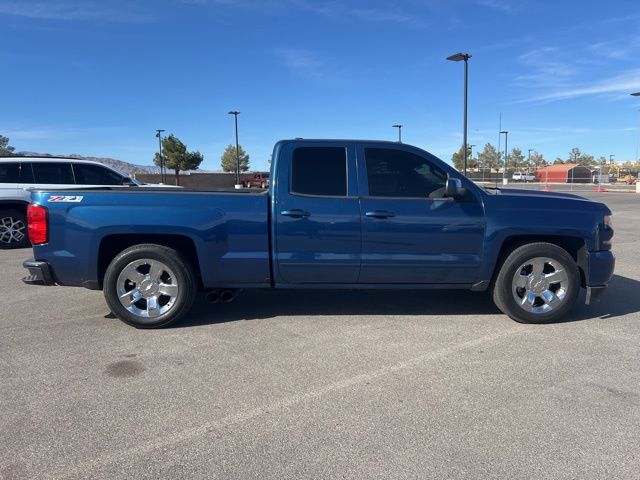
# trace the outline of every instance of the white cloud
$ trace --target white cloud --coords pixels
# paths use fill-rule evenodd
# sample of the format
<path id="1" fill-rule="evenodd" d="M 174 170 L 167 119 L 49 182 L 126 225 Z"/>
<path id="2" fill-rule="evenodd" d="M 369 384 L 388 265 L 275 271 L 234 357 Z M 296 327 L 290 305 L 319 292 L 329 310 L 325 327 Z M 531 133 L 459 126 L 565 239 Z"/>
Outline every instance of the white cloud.
<path id="1" fill-rule="evenodd" d="M 339 21 L 350 19 L 366 22 L 377 23 L 387 23 L 404 24 L 417 26 L 424 25 L 424 19 L 420 17 L 395 6 L 385 3 L 359 0 L 344 1 L 328 0 L 179 0 L 183 3 L 206 6 L 253 9 L 265 13 L 282 13 L 293 8 L 325 17 L 330 20 Z"/>
<path id="2" fill-rule="evenodd" d="M 640 69 L 634 69 L 618 75 L 595 82 L 578 86 L 577 85 L 558 89 L 547 93 L 537 95 L 521 101 L 524 102 L 546 102 L 555 101 L 594 95 L 617 94 L 630 94 L 636 91 L 640 91 Z"/>
<path id="3" fill-rule="evenodd" d="M 529 69 L 527 73 L 519 75 L 515 78 L 517 86 L 528 87 L 545 87 L 565 85 L 576 73 L 576 68 L 569 63 L 560 58 L 562 53 L 560 49 L 553 47 L 540 47 L 525 53 L 518 57 L 519 62 Z"/>
<path id="4" fill-rule="evenodd" d="M 150 16 L 135 12 L 126 7 L 126 3 L 108 8 L 99 3 L 93 2 L 61 2 L 53 1 L 45 2 L 15 1 L 0 1 L 0 15 L 12 16 L 36 19 L 49 20 L 72 21 L 102 20 L 118 22 L 140 22 L 148 20 Z"/>
<path id="5" fill-rule="evenodd" d="M 631 58 L 635 58 L 640 48 L 640 36 L 622 39 L 609 40 L 593 43 L 587 46 L 586 51 L 594 56 L 614 60 L 625 60 Z"/>
<path id="6" fill-rule="evenodd" d="M 505 0 L 477 0 L 478 5 L 496 10 L 502 13 L 511 15 L 517 12 L 517 8 L 513 1 Z"/>
<path id="7" fill-rule="evenodd" d="M 314 53 L 308 50 L 293 48 L 277 48 L 274 52 L 288 69 L 301 76 L 313 80 L 318 81 L 325 80 L 328 76 L 327 67 L 326 63 L 322 60 Z"/>

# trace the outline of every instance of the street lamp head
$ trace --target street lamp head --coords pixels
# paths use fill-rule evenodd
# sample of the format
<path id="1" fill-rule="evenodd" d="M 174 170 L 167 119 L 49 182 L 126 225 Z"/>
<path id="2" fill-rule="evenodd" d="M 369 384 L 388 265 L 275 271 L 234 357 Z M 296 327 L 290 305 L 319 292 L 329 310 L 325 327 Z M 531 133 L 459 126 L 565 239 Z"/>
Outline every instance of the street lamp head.
<path id="1" fill-rule="evenodd" d="M 631 96 L 640 96 L 640 90 L 639 92 L 631 93 Z"/>
<path id="2" fill-rule="evenodd" d="M 501 131 L 498 133 L 503 134 L 507 134 L 510 132 L 506 131 Z"/>
<path id="3" fill-rule="evenodd" d="M 459 52 L 446 58 L 447 60 L 454 61 L 464 61 L 466 62 L 470 57 L 471 59 L 472 55 L 468 53 Z"/>
<path id="4" fill-rule="evenodd" d="M 393 127 L 391 128 L 402 128 L 402 125 L 400 124 L 396 124 L 391 126 Z"/>
<path id="5" fill-rule="evenodd" d="M 231 111 L 227 113 L 231 115 L 237 115 L 241 113 L 238 111 Z"/>

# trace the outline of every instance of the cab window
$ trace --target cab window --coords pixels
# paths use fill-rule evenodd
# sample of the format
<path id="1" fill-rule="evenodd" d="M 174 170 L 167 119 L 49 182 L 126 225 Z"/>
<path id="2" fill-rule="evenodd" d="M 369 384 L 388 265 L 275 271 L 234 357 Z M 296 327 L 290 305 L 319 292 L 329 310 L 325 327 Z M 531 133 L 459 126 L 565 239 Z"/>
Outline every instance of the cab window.
<path id="1" fill-rule="evenodd" d="M 72 169 L 70 163 L 56 162 L 47 163 L 43 162 L 33 162 L 32 166 L 35 183 L 46 184 L 75 184 Z"/>
<path id="2" fill-rule="evenodd" d="M 300 147 L 293 150 L 292 162 L 291 193 L 322 196 L 347 196 L 347 156 L 345 147 Z"/>
<path id="3" fill-rule="evenodd" d="M 365 160 L 367 171 L 369 196 L 381 197 L 424 198 L 436 196 L 440 192 L 444 192 L 447 176 L 446 172 L 433 165 L 426 159 L 413 153 L 395 149 L 377 148 L 365 148 Z"/>
<path id="4" fill-rule="evenodd" d="M 86 185 L 122 185 L 123 181 L 123 176 L 106 168 L 97 165 L 85 164 L 74 164 L 73 167 L 76 179 L 76 183 Z"/>

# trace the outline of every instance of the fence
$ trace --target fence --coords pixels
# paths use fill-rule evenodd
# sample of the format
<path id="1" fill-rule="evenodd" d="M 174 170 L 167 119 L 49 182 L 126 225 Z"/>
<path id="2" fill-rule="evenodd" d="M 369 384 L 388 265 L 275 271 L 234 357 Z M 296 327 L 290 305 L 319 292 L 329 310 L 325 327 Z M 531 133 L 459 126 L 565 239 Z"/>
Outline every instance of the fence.
<path id="1" fill-rule="evenodd" d="M 526 181 L 524 179 L 514 180 L 513 174 L 521 171 L 508 169 L 505 173 L 496 171 L 482 170 L 468 172 L 467 177 L 480 184 L 488 186 L 499 187 L 506 185 L 513 187 L 525 188 L 537 190 L 574 191 L 618 191 L 637 192 L 636 176 L 629 174 L 619 177 L 605 173 L 598 167 L 593 168 L 576 165 L 570 165 L 558 166 L 554 165 L 538 170 L 535 174 L 535 179 Z"/>

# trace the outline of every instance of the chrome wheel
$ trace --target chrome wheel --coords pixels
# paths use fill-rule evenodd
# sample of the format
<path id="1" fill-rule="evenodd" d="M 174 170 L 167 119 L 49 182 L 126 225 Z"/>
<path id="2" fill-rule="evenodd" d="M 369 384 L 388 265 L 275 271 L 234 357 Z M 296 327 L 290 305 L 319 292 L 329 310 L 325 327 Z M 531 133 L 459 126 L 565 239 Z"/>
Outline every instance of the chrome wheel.
<path id="1" fill-rule="evenodd" d="M 561 263 L 554 259 L 546 257 L 535 257 L 523 263 L 516 271 L 512 280 L 512 293 L 517 304 L 526 311 L 536 314 L 548 313 L 559 308 L 563 303 L 567 294 L 569 282 L 567 272 Z"/>
<path id="2" fill-rule="evenodd" d="M 18 218 L 8 216 L 0 219 L 0 243 L 13 245 L 22 242 L 26 237 L 26 226 L 24 221 Z"/>
<path id="3" fill-rule="evenodd" d="M 164 314 L 172 309 L 177 299 L 180 287 L 172 270 L 166 265 L 158 260 L 146 259 L 138 259 L 128 264 L 120 273 L 117 280 L 117 293 L 119 301 L 128 311 L 137 316 L 147 318 L 154 318 Z"/>

